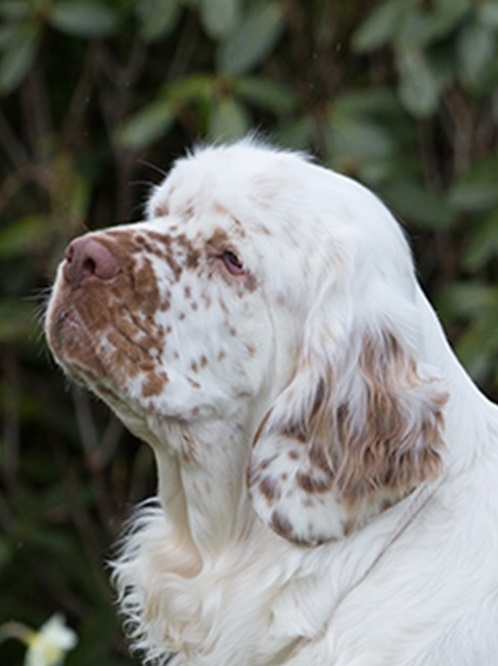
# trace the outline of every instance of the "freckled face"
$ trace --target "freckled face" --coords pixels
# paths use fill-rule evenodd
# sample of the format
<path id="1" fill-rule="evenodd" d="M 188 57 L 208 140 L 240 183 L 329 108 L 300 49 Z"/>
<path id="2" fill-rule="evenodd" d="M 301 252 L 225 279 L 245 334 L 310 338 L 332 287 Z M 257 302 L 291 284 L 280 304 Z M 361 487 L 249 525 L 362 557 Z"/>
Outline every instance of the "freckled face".
<path id="1" fill-rule="evenodd" d="M 61 265 L 46 315 L 46 329 L 49 345 L 56 359 L 73 379 L 90 387 L 116 410 L 123 403 L 136 414 L 157 414 L 189 420 L 217 410 L 222 412 L 234 397 L 254 394 L 260 387 L 270 356 L 271 326 L 263 303 L 257 272 L 248 268 L 240 251 L 244 246 L 243 231 L 231 222 L 210 219 L 210 227 L 192 215 L 186 221 L 168 217 L 88 235 L 111 255 L 117 267 L 111 276 L 99 274 L 98 253 L 93 265 L 86 262 L 86 275 L 68 279 L 68 260 Z M 85 265 L 85 258 L 77 257 L 81 265 Z"/>

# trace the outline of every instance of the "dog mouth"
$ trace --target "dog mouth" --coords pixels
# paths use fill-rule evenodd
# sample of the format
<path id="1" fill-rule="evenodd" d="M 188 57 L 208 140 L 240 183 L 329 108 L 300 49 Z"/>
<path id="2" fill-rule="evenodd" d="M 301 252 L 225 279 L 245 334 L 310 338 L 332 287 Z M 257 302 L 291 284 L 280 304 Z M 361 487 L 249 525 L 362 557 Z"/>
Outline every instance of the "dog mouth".
<path id="1" fill-rule="evenodd" d="M 51 312 L 47 313 L 46 324 L 46 335 L 49 346 L 56 360 L 70 377 L 81 383 L 85 383 L 82 373 L 101 378 L 104 374 L 104 368 L 96 352 L 95 345 L 86 325 L 75 307 L 71 305 L 67 307 L 55 307 Z"/>
<path id="2" fill-rule="evenodd" d="M 48 306 L 45 318 L 45 331 L 48 345 L 56 361 L 70 379 L 93 390 L 106 400 L 110 391 L 113 399 L 137 401 L 136 386 L 142 386 L 142 397 L 146 399 L 158 394 L 166 383 L 166 373 L 156 373 L 156 359 L 161 352 L 161 338 L 151 326 L 148 330 L 138 318 L 130 317 L 128 310 L 120 300 L 107 297 L 104 289 L 69 290 L 64 283 L 58 283 Z"/>

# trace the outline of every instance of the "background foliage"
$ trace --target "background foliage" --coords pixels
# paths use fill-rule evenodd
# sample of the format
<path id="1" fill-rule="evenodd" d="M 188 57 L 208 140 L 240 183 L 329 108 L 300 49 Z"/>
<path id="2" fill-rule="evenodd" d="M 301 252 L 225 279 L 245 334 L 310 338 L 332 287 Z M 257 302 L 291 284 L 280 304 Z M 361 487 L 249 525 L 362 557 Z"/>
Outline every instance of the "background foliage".
<path id="1" fill-rule="evenodd" d="M 63 610 L 81 638 L 67 660 L 70 665 L 122 666 L 132 663 L 122 643 L 103 566 L 122 520 L 132 503 L 153 492 L 154 480 L 149 452 L 131 439 L 101 404 L 65 383 L 50 361 L 41 336 L 37 313 L 67 240 L 83 230 L 138 219 L 148 190 L 175 157 L 198 140 L 230 141 L 255 128 L 280 145 L 309 150 L 329 166 L 356 177 L 377 191 L 403 221 L 413 242 L 421 278 L 465 364 L 489 395 L 498 396 L 498 299 L 496 253 L 498 249 L 497 125 L 498 113 L 498 3 L 494 0 L 309 0 L 67 0 L 2 0 L 0 7 L 0 333 L 1 364 L 0 397 L 2 409 L 0 519 L 0 623 L 14 618 L 38 626 L 55 610 Z M 21 664 L 22 648 L 10 642 L 0 645 L 1 663 Z"/>

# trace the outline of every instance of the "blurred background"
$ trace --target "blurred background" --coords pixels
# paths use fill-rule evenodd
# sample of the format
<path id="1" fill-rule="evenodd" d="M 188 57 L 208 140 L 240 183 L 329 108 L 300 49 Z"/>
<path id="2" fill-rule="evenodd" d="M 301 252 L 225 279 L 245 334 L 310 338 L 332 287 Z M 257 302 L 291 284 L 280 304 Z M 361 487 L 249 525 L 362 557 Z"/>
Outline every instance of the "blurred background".
<path id="1" fill-rule="evenodd" d="M 488 396 L 498 399 L 498 141 L 498 2 L 492 0 L 138 0 L 0 0 L 0 12 L 0 624 L 13 619 L 37 626 L 59 610 L 78 633 L 79 643 L 66 659 L 69 665 L 125 666 L 133 663 L 122 638 L 105 569 L 122 522 L 133 504 L 154 492 L 154 471 L 148 450 L 130 437 L 102 404 L 68 384 L 48 356 L 41 331 L 42 305 L 67 240 L 83 231 L 140 219 L 147 193 L 178 156 L 198 141 L 233 141 L 254 128 L 277 145 L 308 150 L 322 162 L 367 184 L 387 202 L 405 227 L 413 245 L 421 280 L 435 305 L 460 358 Z M 23 646 L 10 640 L 0 645 L 0 663 L 15 666 L 23 662 Z"/>

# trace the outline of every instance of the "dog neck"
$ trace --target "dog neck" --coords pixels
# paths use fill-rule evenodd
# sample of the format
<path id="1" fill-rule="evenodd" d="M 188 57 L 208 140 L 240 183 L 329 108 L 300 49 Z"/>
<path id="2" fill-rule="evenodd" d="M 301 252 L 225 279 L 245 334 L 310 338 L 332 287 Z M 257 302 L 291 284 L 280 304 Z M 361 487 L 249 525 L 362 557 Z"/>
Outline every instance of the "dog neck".
<path id="1" fill-rule="evenodd" d="M 248 509 L 248 497 L 246 489 L 245 477 L 251 439 L 250 428 L 235 420 L 211 420 L 192 424 L 167 422 L 161 439 L 150 442 L 154 451 L 158 475 L 158 495 L 165 514 L 179 532 L 187 532 L 192 544 L 198 552 L 202 560 L 219 556 L 228 543 L 235 543 L 240 540 L 255 521 L 253 512 Z"/>

